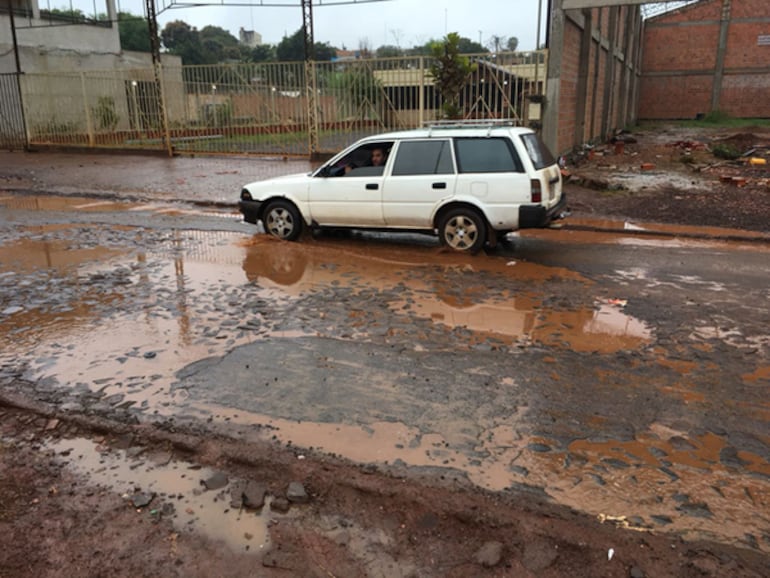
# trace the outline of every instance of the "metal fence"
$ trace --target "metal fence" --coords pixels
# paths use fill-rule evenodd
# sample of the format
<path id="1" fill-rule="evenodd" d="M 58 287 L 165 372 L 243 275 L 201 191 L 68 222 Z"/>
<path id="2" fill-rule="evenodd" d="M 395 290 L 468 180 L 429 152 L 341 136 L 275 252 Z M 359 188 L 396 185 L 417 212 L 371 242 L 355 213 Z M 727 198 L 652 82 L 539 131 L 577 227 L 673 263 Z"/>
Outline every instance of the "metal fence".
<path id="1" fill-rule="evenodd" d="M 26 136 L 24 130 L 24 118 L 20 98 L 18 75 L 14 74 L 0 74 L 0 147 L 11 150 L 21 149 L 26 146 Z"/>
<path id="2" fill-rule="evenodd" d="M 261 63 L 202 66 L 163 67 L 159 86 L 151 69 L 33 74 L 25 74 L 21 79 L 27 134 L 31 145 L 54 145 L 151 149 L 163 150 L 169 141 L 174 152 L 306 156 L 312 152 L 331 153 L 368 134 L 417 127 L 428 121 L 442 118 L 442 98 L 429 71 L 431 62 L 428 56 L 312 63 L 310 80 L 303 63 Z M 510 118 L 528 126 L 540 122 L 539 95 L 543 95 L 547 64 L 545 51 L 470 55 L 473 70 L 458 101 L 464 118 Z M 315 98 L 308 99 L 308 80 L 315 84 Z"/>

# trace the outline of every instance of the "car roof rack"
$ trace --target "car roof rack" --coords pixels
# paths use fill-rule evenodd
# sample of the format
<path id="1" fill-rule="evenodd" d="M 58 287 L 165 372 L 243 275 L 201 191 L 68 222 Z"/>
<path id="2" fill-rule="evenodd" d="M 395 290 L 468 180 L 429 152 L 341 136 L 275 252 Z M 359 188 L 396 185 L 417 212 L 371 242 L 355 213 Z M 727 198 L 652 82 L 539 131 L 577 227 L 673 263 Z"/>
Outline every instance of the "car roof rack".
<path id="1" fill-rule="evenodd" d="M 443 120 L 425 121 L 422 125 L 428 128 L 429 137 L 432 133 L 433 129 L 446 129 L 469 128 L 488 128 L 487 135 L 488 137 L 492 129 L 497 127 L 512 126 L 518 126 L 517 119 L 460 119 L 458 120 Z"/>

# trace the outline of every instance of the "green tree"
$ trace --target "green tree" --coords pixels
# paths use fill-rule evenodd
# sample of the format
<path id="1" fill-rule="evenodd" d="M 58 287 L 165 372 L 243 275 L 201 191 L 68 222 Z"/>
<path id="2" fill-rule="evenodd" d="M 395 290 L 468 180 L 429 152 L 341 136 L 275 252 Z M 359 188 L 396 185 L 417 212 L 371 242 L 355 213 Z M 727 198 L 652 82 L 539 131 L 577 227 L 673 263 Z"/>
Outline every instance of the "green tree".
<path id="1" fill-rule="evenodd" d="M 377 48 L 375 52 L 376 57 L 380 58 L 397 57 L 402 56 L 404 51 L 397 46 L 391 45 L 384 45 Z"/>
<path id="2" fill-rule="evenodd" d="M 465 86 L 471 73 L 476 69 L 475 65 L 470 63 L 468 57 L 462 56 L 460 50 L 461 37 L 456 33 L 450 33 L 441 41 L 435 41 L 431 46 L 431 56 L 433 60 L 429 68 L 429 73 L 433 79 L 443 99 L 442 107 L 446 118 L 451 119 L 461 118 L 462 112 L 459 103 L 460 93 Z"/>
<path id="3" fill-rule="evenodd" d="M 165 48 L 172 54 L 182 57 L 182 63 L 186 65 L 205 64 L 199 33 L 197 29 L 182 21 L 178 20 L 167 23 L 161 32 L 161 39 Z"/>
<path id="4" fill-rule="evenodd" d="M 220 27 L 208 25 L 201 29 L 198 34 L 202 48 L 203 63 L 208 64 L 215 64 L 231 60 L 240 61 L 241 54 L 238 40 L 228 31 Z"/>
<path id="5" fill-rule="evenodd" d="M 305 56 L 304 51 L 304 35 L 301 27 L 293 35 L 284 37 L 276 48 L 276 56 L 279 61 L 299 61 L 304 60 Z M 316 42 L 314 45 L 314 60 L 319 61 L 328 61 L 336 56 L 336 49 L 327 43 L 320 43 Z"/>
<path id="6" fill-rule="evenodd" d="M 259 45 L 252 48 L 244 47 L 248 50 L 246 61 L 249 62 L 263 62 L 274 61 L 276 57 L 276 51 L 274 47 L 270 45 Z"/>
<path id="7" fill-rule="evenodd" d="M 381 85 L 365 62 L 352 63 L 342 71 L 335 71 L 321 81 L 325 89 L 335 92 L 337 102 L 342 105 L 344 111 L 355 111 L 356 115 L 362 118 L 367 117 L 369 112 L 378 109 L 378 104 L 381 93 Z"/>
<path id="8" fill-rule="evenodd" d="M 519 44 L 519 40 L 516 36 L 512 36 L 508 38 L 506 45 L 507 50 L 513 52 L 517 50 Z"/>
<path id="9" fill-rule="evenodd" d="M 457 53 L 464 54 L 485 53 L 489 52 L 484 46 L 466 37 L 461 37 L 456 33 L 452 33 L 457 39 Z M 429 55 L 433 53 L 433 48 L 436 43 L 441 43 L 447 40 L 438 40 L 432 39 L 423 45 L 414 47 L 408 50 L 409 55 Z"/>
<path id="10" fill-rule="evenodd" d="M 483 45 L 466 37 L 459 37 L 458 46 L 458 52 L 462 54 L 466 54 L 485 53 L 490 52 Z"/>
<path id="11" fill-rule="evenodd" d="M 122 12 L 118 12 L 118 24 L 121 48 L 128 51 L 151 52 L 151 48 L 148 21 L 144 18 L 130 13 Z"/>

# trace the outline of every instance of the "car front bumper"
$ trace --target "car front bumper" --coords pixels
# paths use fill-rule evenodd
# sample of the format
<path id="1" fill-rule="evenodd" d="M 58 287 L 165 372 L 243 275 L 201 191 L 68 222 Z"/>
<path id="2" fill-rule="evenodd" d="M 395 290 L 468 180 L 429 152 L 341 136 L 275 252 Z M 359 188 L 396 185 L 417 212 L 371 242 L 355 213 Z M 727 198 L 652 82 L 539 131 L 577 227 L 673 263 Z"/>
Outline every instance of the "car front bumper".
<path id="1" fill-rule="evenodd" d="M 567 208 L 567 204 L 566 193 L 562 193 L 561 197 L 558 203 L 549 209 L 547 209 L 541 205 L 529 205 L 521 206 L 519 212 L 519 229 L 532 228 L 543 228 L 548 226 L 552 221 L 560 219 Z"/>
<path id="2" fill-rule="evenodd" d="M 260 210 L 263 203 L 261 201 L 247 200 L 240 200 L 238 204 L 240 212 L 243 213 L 244 221 L 249 223 L 256 224 L 260 217 Z"/>

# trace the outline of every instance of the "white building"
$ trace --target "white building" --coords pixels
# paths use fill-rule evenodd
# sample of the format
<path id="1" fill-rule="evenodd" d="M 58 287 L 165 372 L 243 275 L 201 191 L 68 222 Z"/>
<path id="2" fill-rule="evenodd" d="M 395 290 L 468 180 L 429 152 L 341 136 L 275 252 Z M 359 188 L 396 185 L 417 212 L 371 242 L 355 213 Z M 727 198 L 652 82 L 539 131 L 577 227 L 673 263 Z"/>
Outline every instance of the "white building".
<path id="1" fill-rule="evenodd" d="M 22 72 L 28 73 L 145 68 L 152 65 L 151 54 L 125 51 L 121 49 L 115 0 L 102 0 L 104 9 L 98 11 L 107 15 L 107 20 L 76 22 L 63 15 L 52 14 L 40 7 L 38 0 L 9 0 L 12 6 L 16 31 L 18 55 Z M 0 0 L 0 73 L 16 72 L 15 59 L 8 0 Z M 174 64 L 181 64 L 180 60 L 163 55 L 163 61 L 169 60 Z"/>

